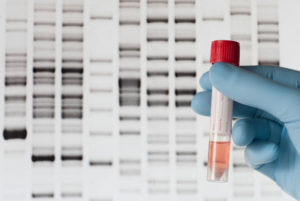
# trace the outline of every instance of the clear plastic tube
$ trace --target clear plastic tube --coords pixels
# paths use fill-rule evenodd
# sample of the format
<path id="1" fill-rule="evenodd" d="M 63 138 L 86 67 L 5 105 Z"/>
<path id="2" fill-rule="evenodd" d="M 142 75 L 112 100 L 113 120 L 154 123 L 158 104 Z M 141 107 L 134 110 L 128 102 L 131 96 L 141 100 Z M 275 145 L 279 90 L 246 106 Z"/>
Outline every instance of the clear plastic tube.
<path id="1" fill-rule="evenodd" d="M 230 146 L 232 127 L 232 119 L 233 101 L 225 96 L 221 93 L 214 87 L 212 88 L 211 111 L 209 143 L 208 161 L 207 180 L 212 181 L 227 182 L 228 180 L 230 156 Z M 225 62 L 230 63 L 237 66 L 239 65 L 239 43 L 233 41 L 229 41 L 220 40 L 212 42 L 211 57 L 211 63 L 213 64 L 216 62 Z"/>
<path id="2" fill-rule="evenodd" d="M 233 105 L 232 100 L 226 97 L 222 94 L 215 88 L 213 86 L 212 92 L 211 119 L 211 123 L 209 139 L 208 169 L 207 176 L 207 180 L 212 181 L 221 181 L 226 182 L 228 179 L 228 174 L 230 154 L 230 144 L 232 125 L 232 109 Z"/>

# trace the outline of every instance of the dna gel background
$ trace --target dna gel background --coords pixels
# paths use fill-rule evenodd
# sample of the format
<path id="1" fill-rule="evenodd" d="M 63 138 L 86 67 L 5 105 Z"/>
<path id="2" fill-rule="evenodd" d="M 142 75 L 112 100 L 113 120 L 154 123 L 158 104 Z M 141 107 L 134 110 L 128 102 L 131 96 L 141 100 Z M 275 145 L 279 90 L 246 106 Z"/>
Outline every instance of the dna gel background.
<path id="1" fill-rule="evenodd" d="M 209 119 L 195 115 L 190 108 L 190 101 L 194 94 L 201 89 L 197 81 L 209 67 L 209 53 L 211 41 L 217 39 L 230 39 L 239 41 L 241 45 L 241 65 L 271 64 L 300 69 L 300 37 L 299 18 L 300 1 L 294 0 L 73 0 L 0 0 L 0 128 L 2 132 L 0 139 L 0 199 L 5 201 L 16 200 L 39 200 L 144 201 L 236 201 L 284 201 L 293 200 L 269 180 L 248 168 L 243 159 L 243 148 L 232 146 L 230 180 L 228 184 L 206 183 L 206 174 Z"/>

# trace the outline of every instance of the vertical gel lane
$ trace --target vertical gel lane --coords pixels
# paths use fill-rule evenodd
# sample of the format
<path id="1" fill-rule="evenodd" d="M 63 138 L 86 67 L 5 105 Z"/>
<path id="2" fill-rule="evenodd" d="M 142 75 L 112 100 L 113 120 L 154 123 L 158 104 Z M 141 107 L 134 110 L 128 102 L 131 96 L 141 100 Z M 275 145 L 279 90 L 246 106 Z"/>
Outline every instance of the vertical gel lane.
<path id="1" fill-rule="evenodd" d="M 3 179 L 3 200 L 9 199 L 20 200 L 25 199 L 30 195 L 28 191 L 29 189 L 28 170 L 30 162 L 28 155 L 27 144 L 28 140 L 27 113 L 27 84 L 28 53 L 27 49 L 28 37 L 28 19 L 29 2 L 26 0 L 10 0 L 6 2 L 6 15 L 5 20 L 6 24 L 5 31 L 5 71 L 4 110 L 4 123 L 3 136 L 4 140 L 3 155 L 3 170 L 5 173 Z"/>
<path id="2" fill-rule="evenodd" d="M 142 192 L 141 161 L 142 156 L 141 125 L 141 74 L 140 66 L 141 66 L 140 52 L 141 48 L 140 13 L 140 0 L 119 0 L 119 78 L 118 82 L 119 92 L 119 159 L 119 190 L 122 197 L 132 200 L 139 200 Z"/>
<path id="3" fill-rule="evenodd" d="M 169 17 L 169 4 L 168 0 L 163 0 L 159 1 L 153 0 L 147 0 L 147 18 L 147 34 L 146 38 L 147 46 L 146 64 L 147 74 L 147 155 L 148 171 L 147 180 L 147 192 L 150 200 L 168 200 L 171 191 L 170 186 L 170 153 L 169 149 L 170 145 L 169 106 L 169 67 Z"/>
<path id="4" fill-rule="evenodd" d="M 197 146 L 196 123 L 196 118 L 195 114 L 190 107 L 190 102 L 196 91 L 196 43 L 196 14 L 195 1 L 193 0 L 185 1 L 187 0 L 174 0 L 174 7 L 175 35 L 174 40 L 175 44 L 174 48 L 175 54 L 175 64 L 173 68 L 175 69 L 175 105 L 176 109 L 175 114 L 175 137 L 176 151 L 175 155 L 176 167 L 176 188 L 177 200 L 193 200 L 197 199 L 198 185 L 197 177 L 198 173 L 197 168 Z"/>
<path id="5" fill-rule="evenodd" d="M 89 200 L 103 200 L 112 201 L 117 187 L 115 180 L 117 172 L 114 162 L 114 142 L 116 137 L 114 132 L 116 125 L 114 121 L 117 114 L 114 114 L 116 99 L 116 90 L 117 65 L 115 65 L 117 51 L 117 33 L 114 27 L 118 26 L 118 20 L 115 14 L 118 9 L 117 5 L 117 1 L 107 0 L 89 0 L 86 15 L 88 15 L 88 24 L 86 24 L 86 42 L 88 46 L 89 64 L 85 73 L 88 78 L 85 82 L 88 86 L 88 97 L 86 97 L 88 104 L 88 119 L 86 119 L 89 128 L 88 139 L 88 153 L 88 161 L 89 167 L 88 172 L 86 172 L 88 184 Z"/>
<path id="6" fill-rule="evenodd" d="M 33 67 L 32 71 L 33 79 L 33 99 L 32 107 L 33 114 L 32 147 L 32 154 L 31 159 L 33 164 L 32 167 L 32 192 L 31 194 L 33 199 L 47 198 L 48 199 L 54 199 L 54 190 L 55 182 L 54 178 L 55 144 L 55 95 L 56 97 L 55 89 L 56 57 L 56 5 L 55 0 L 34 0 L 34 9 L 33 24 L 34 28 L 33 39 Z"/>
<path id="7" fill-rule="evenodd" d="M 83 50 L 84 37 L 83 33 L 84 25 L 83 21 L 84 17 L 84 0 L 62 0 L 62 46 L 61 81 L 62 85 L 61 104 L 61 119 L 62 117 L 61 134 L 61 173 L 60 196 L 64 199 L 81 199 L 83 191 L 82 178 L 83 144 L 82 146 L 83 134 L 83 81 L 84 63 Z"/>

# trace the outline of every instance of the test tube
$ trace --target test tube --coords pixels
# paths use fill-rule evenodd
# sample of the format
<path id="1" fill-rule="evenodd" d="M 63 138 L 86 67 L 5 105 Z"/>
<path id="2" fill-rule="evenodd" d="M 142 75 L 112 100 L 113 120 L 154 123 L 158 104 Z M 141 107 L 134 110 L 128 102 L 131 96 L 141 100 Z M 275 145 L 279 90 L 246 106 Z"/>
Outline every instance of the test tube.
<path id="1" fill-rule="evenodd" d="M 213 86 L 212 91 L 211 107 L 210 128 L 209 141 L 208 160 L 207 179 L 208 181 L 223 182 L 228 182 L 228 174 L 230 154 L 230 146 L 232 127 L 232 119 L 233 101 L 225 96 L 221 93 Z M 211 48 L 210 63 L 213 64 L 217 62 L 222 62 L 229 63 L 236 66 L 239 66 L 239 54 L 240 50 L 238 42 L 227 40 L 216 40 L 212 42 Z"/>

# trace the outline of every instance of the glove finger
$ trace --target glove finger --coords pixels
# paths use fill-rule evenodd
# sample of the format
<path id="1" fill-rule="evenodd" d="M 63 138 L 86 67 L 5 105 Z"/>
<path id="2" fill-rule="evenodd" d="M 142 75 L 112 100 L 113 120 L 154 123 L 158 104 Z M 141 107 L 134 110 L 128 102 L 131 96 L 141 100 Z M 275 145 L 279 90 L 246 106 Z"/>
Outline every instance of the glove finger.
<path id="1" fill-rule="evenodd" d="M 298 83 L 299 83 L 300 79 L 300 72 L 294 70 L 276 66 L 265 66 L 262 65 L 258 66 L 239 66 L 239 68 L 247 70 L 258 74 L 271 80 L 273 80 L 283 84 L 291 87 L 298 88 L 300 87 Z M 202 75 L 199 82 L 201 87 L 206 90 L 211 90 L 212 86 L 211 82 L 209 78 L 209 71 Z"/>
<path id="2" fill-rule="evenodd" d="M 251 166 L 255 168 L 257 168 L 261 165 L 262 165 L 273 162 L 274 161 L 279 157 L 279 146 L 276 144 L 272 142 L 268 141 L 255 140 L 255 141 L 248 145 L 245 150 L 245 158 L 247 162 Z"/>
<path id="3" fill-rule="evenodd" d="M 209 91 L 203 91 L 205 92 L 200 92 L 196 94 L 193 98 L 191 102 L 191 106 L 193 110 L 197 113 L 201 115 L 209 116 L 210 115 L 211 101 L 211 92 Z M 250 117 L 254 116 L 257 111 L 256 109 L 249 106 L 243 105 L 239 103 L 235 102 L 234 101 L 233 112 L 233 117 L 239 118 Z"/>
<path id="4" fill-rule="evenodd" d="M 242 69 L 236 67 L 230 64 L 224 63 L 216 63 L 211 67 L 209 75 L 211 81 L 214 86 L 222 93 L 226 96 L 242 104 L 248 105 L 265 111 L 270 114 L 276 117 L 283 122 L 288 122 L 292 121 L 297 117 L 300 112 L 300 107 L 298 107 L 300 100 L 300 93 L 298 89 L 292 88 L 279 83 L 268 79 L 255 73 Z"/>
<path id="5" fill-rule="evenodd" d="M 204 73 L 201 77 L 199 81 L 201 87 L 205 90 L 210 90 L 212 89 L 212 85 L 209 78 L 209 71 L 208 71 Z"/>
<path id="6" fill-rule="evenodd" d="M 260 140 L 274 142 L 272 143 L 278 144 L 280 140 L 281 134 L 283 127 L 280 125 L 272 121 L 265 119 L 247 118 L 245 119 L 241 119 L 236 122 L 233 127 L 232 133 L 232 137 L 235 144 L 239 146 L 243 146 L 251 144 L 254 140 Z"/>
<path id="7" fill-rule="evenodd" d="M 264 111 L 244 105 L 234 101 L 233 104 L 233 118 L 243 118 L 247 117 L 258 118 L 262 118 L 267 119 L 281 123 L 279 120 L 270 114 L 269 114 Z M 201 115 L 208 116 L 210 116 L 211 98 L 211 91 L 204 91 L 196 94 L 193 98 L 191 102 L 191 106 L 193 110 L 197 113 Z"/>

